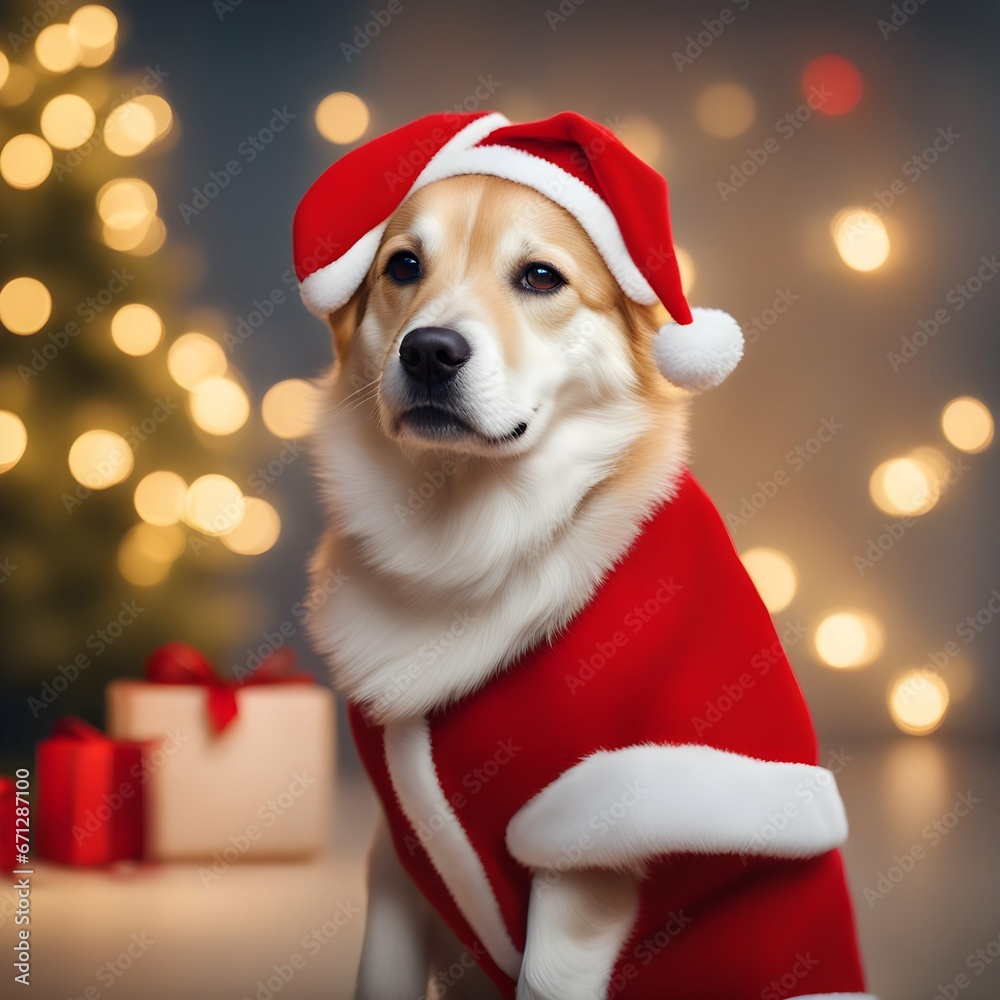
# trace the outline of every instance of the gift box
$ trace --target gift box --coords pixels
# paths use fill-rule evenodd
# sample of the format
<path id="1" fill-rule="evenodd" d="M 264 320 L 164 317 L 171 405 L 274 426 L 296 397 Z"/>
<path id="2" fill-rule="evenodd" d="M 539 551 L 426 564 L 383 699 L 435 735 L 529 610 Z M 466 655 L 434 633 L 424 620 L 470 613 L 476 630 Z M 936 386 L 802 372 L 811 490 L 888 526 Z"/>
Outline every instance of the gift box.
<path id="1" fill-rule="evenodd" d="M 199 652 L 176 642 L 157 650 L 146 663 L 146 681 L 112 681 L 107 692 L 108 730 L 115 738 L 145 741 L 144 765 L 147 776 L 146 855 L 157 860 L 210 859 L 224 865 L 243 859 L 304 857 L 324 850 L 329 838 L 334 755 L 334 710 L 332 693 L 307 674 L 293 672 L 294 657 L 281 650 L 241 682 L 222 680 Z"/>
<path id="2" fill-rule="evenodd" d="M 81 719 L 69 717 L 58 721 L 51 736 L 39 743 L 36 749 L 37 810 L 34 817 L 36 851 L 41 855 L 64 864 L 88 866 L 141 858 L 143 851 L 143 791 L 142 746 L 136 742 L 114 740 Z"/>
<path id="3" fill-rule="evenodd" d="M 17 846 L 15 824 L 15 784 L 13 779 L 0 776 L 0 879 L 9 876 L 16 865 Z"/>

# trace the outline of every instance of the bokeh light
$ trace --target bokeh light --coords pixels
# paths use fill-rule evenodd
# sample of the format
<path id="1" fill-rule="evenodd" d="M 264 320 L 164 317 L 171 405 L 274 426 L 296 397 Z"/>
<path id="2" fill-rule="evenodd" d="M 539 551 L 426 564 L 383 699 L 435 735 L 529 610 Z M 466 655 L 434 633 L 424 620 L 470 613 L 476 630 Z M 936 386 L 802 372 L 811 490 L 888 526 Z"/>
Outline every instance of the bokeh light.
<path id="1" fill-rule="evenodd" d="M 80 65 L 89 68 L 101 65 L 108 60 L 115 50 L 118 30 L 118 23 L 114 14 L 104 6 L 90 4 L 81 7 L 70 16 L 69 23 L 76 32 L 82 48 Z"/>
<path id="2" fill-rule="evenodd" d="M 117 557 L 117 565 L 122 576 L 131 583 L 138 586 L 153 586 L 165 578 L 173 563 L 183 551 L 185 543 L 183 532 L 175 527 L 159 527 L 144 523 L 134 526 L 127 532 L 119 546 Z"/>
<path id="3" fill-rule="evenodd" d="M 118 434 L 107 430 L 95 429 L 84 433 L 75 440 L 69 451 L 68 462 L 71 473 L 78 483 L 94 490 L 103 490 L 126 480 L 134 469 L 134 456 L 128 442 Z"/>
<path id="4" fill-rule="evenodd" d="M 36 278 L 21 276 L 13 279 L 6 283 L 0 291 L 0 321 L 10 332 L 20 335 L 30 335 L 41 329 L 50 318 L 52 306 L 51 296 L 45 285 Z"/>
<path id="5" fill-rule="evenodd" d="M 147 256 L 154 253 L 162 247 L 165 241 L 167 233 L 165 224 L 160 216 L 154 216 L 144 228 L 144 234 L 138 243 L 128 247 L 128 252 L 137 256 Z"/>
<path id="6" fill-rule="evenodd" d="M 130 303 L 120 308 L 111 319 L 111 335 L 115 344 L 122 352 L 131 356 L 143 356 L 153 351 L 162 338 L 164 330 L 162 321 L 158 313 L 149 306 L 141 303 Z"/>
<path id="7" fill-rule="evenodd" d="M 145 181 L 135 178 L 121 178 L 110 181 L 101 187 L 96 198 L 98 215 L 108 227 L 125 231 L 131 231 L 144 224 L 148 224 L 154 216 L 157 208 L 157 196 L 152 187 Z"/>
<path id="8" fill-rule="evenodd" d="M 160 96 L 152 94 L 136 96 L 132 102 L 147 110 L 152 116 L 155 130 L 154 141 L 166 135 L 170 130 L 173 123 L 173 112 L 168 102 Z"/>
<path id="9" fill-rule="evenodd" d="M 2 89 L 8 80 L 10 73 L 10 63 L 6 56 L 0 51 L 0 89 Z"/>
<path id="10" fill-rule="evenodd" d="M 0 410 L 0 473 L 6 472 L 12 468 L 19 462 L 27 447 L 27 430 L 22 420 L 14 413 L 4 410 Z"/>
<path id="11" fill-rule="evenodd" d="M 637 115 L 629 115 L 627 122 L 627 126 L 621 134 L 622 141 L 629 150 L 649 164 L 656 167 L 664 153 L 665 145 L 665 138 L 663 130 L 653 121 L 643 116 Z"/>
<path id="12" fill-rule="evenodd" d="M 874 661 L 882 651 L 884 635 L 881 625 L 873 616 L 863 611 L 843 610 L 828 615 L 818 624 L 814 638 L 814 645 L 818 656 L 827 665 L 836 668 L 854 668 L 864 666 Z"/>
<path id="13" fill-rule="evenodd" d="M 851 207 L 843 210 L 836 215 L 831 225 L 831 231 L 835 245 L 843 261 L 852 269 L 863 272 L 874 270 L 882 266 L 888 258 L 891 248 L 887 230 L 879 217 L 867 209 Z"/>
<path id="14" fill-rule="evenodd" d="M 160 470 L 148 474 L 138 483 L 133 496 L 135 509 L 141 519 L 151 525 L 166 526 L 176 524 L 184 517 L 187 485 L 183 478 L 175 472 Z"/>
<path id="15" fill-rule="evenodd" d="M 10 63 L 7 78 L 0 90 L 0 106 L 11 107 L 24 103 L 33 93 L 37 83 L 35 75 L 28 68 L 16 63 Z"/>
<path id="16" fill-rule="evenodd" d="M 178 385 L 190 391 L 206 378 L 223 375 L 227 368 L 226 354 L 220 344 L 203 334 L 196 332 L 182 334 L 171 346 L 168 352 L 167 365 L 169 374 Z"/>
<path id="17" fill-rule="evenodd" d="M 67 24 L 53 24 L 41 29 L 35 43 L 35 55 L 39 64 L 48 71 L 59 74 L 68 72 L 79 64 L 83 50 L 75 29 Z"/>
<path id="18" fill-rule="evenodd" d="M 846 58 L 833 54 L 827 54 L 812 60 L 803 71 L 801 82 L 803 95 L 808 99 L 812 98 L 811 104 L 817 112 L 830 116 L 839 116 L 852 110 L 859 102 L 863 94 L 864 86 L 862 75 L 856 66 Z"/>
<path id="19" fill-rule="evenodd" d="M 936 471 L 926 462 L 912 456 L 894 458 L 880 464 L 871 475 L 869 489 L 872 500 L 880 510 L 888 514 L 899 516 L 913 516 L 925 514 L 937 504 L 940 494 Z"/>
<path id="20" fill-rule="evenodd" d="M 243 495 L 236 483 L 224 476 L 217 474 L 208 474 L 198 478 L 188 488 L 185 500 L 185 520 L 193 527 L 208 535 L 222 535 L 234 529 L 243 519 L 245 508 Z"/>
<path id="21" fill-rule="evenodd" d="M 905 671 L 894 681 L 890 689 L 888 703 L 890 715 L 899 729 L 908 734 L 925 735 L 937 729 L 943 720 L 950 701 L 948 687 L 939 675 L 929 670 L 914 670 Z"/>
<path id="22" fill-rule="evenodd" d="M 301 379 L 289 379 L 276 384 L 269 389 L 263 399 L 261 409 L 262 417 L 266 427 L 279 438 L 292 439 L 307 435 L 312 431 L 316 421 L 322 398 L 320 389 L 315 383 Z"/>
<path id="23" fill-rule="evenodd" d="M 741 85 L 729 83 L 720 83 L 711 86 L 702 91 L 697 100 L 695 110 L 696 119 L 700 127 L 709 134 L 718 138 L 730 138 L 740 135 L 748 130 L 753 123 L 756 115 L 756 105 L 753 97 L 747 89 Z"/>
<path id="24" fill-rule="evenodd" d="M 790 559 L 779 551 L 767 548 L 757 547 L 748 550 L 741 555 L 742 562 L 768 610 L 772 613 L 780 612 L 789 606 L 794 598 L 797 587 L 797 579 L 794 567 Z"/>
<path id="25" fill-rule="evenodd" d="M 76 94 L 68 93 L 55 96 L 47 103 L 41 114 L 40 125 L 43 136 L 53 146 L 60 149 L 74 149 L 88 140 L 93 133 L 96 122 L 96 116 L 93 108 L 86 99 Z"/>
<path id="26" fill-rule="evenodd" d="M 23 133 L 10 138 L 0 151 L 0 175 L 13 188 L 24 190 L 35 188 L 47 178 L 52 168 L 53 160 L 52 148 L 42 137 L 29 133 Z"/>
<path id="27" fill-rule="evenodd" d="M 944 407 L 941 417 L 942 430 L 947 440 L 955 447 L 967 453 L 979 453 L 990 445 L 994 435 L 994 420 L 988 407 L 976 398 L 965 396 L 953 400 Z"/>
<path id="28" fill-rule="evenodd" d="M 123 157 L 134 156 L 144 151 L 157 137 L 157 122 L 152 110 L 147 106 L 131 99 L 114 108 L 107 116 L 104 131 L 105 145 L 111 152 Z"/>
<path id="29" fill-rule="evenodd" d="M 273 506 L 262 499 L 251 497 L 244 500 L 244 514 L 239 524 L 229 532 L 222 536 L 223 544 L 236 553 L 247 555 L 257 555 L 268 551 L 277 542 L 281 529 L 280 517 Z"/>
<path id="30" fill-rule="evenodd" d="M 363 100 L 355 94 L 347 92 L 337 92 L 329 95 L 320 102 L 315 113 L 316 128 L 322 137 L 335 144 L 350 144 L 360 139 L 367 129 L 370 122 L 370 114 L 367 106 Z"/>
<path id="31" fill-rule="evenodd" d="M 213 435 L 228 435 L 242 428 L 250 416 L 250 403 L 246 393 L 236 382 L 222 376 L 211 376 L 200 381 L 191 392 L 190 403 L 192 419 L 199 428 Z"/>

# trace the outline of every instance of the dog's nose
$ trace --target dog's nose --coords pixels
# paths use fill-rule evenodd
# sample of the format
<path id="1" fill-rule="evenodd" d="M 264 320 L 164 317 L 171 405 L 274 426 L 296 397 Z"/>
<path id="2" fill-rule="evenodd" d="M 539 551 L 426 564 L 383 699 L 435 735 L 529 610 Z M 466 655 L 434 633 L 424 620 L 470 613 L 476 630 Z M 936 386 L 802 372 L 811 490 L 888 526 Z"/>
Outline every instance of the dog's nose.
<path id="1" fill-rule="evenodd" d="M 399 348 L 400 361 L 407 373 L 416 380 L 432 386 L 442 383 L 453 377 L 461 366 L 467 362 L 471 355 L 471 348 L 464 336 L 452 329 L 435 327 L 424 327 L 411 330 L 404 337 Z"/>

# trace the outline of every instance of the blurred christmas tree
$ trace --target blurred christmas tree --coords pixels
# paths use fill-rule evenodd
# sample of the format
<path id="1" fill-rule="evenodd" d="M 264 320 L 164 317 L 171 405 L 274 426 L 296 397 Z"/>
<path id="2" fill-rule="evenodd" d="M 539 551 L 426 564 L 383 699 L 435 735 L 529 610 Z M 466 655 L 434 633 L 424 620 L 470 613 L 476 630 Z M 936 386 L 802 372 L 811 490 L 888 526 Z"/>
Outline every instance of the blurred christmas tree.
<path id="1" fill-rule="evenodd" d="M 105 684 L 111 677 L 138 674 L 146 654 L 160 642 L 182 638 L 214 655 L 250 632 L 254 607 L 232 582 L 247 557 L 272 547 L 281 528 L 276 513 L 264 500 L 242 496 L 250 459 L 249 400 L 218 339 L 223 326 L 210 314 L 178 317 L 177 304 L 200 276 L 197 249 L 173 244 L 157 211 L 156 187 L 179 131 L 166 97 L 167 75 L 155 66 L 117 75 L 107 68 L 117 45 L 118 19 L 105 6 L 27 5 L 7 16 L 0 55 L 0 464 L 0 741 L 22 747 L 47 730 L 54 717 L 73 712 L 100 722 Z"/>

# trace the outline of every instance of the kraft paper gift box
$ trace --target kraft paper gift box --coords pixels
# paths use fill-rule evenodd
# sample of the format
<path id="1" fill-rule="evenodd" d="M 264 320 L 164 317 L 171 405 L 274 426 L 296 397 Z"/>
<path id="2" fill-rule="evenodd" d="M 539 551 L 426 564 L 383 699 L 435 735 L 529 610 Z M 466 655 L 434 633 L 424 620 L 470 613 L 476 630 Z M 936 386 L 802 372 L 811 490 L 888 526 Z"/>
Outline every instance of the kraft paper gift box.
<path id="1" fill-rule="evenodd" d="M 222 681 L 199 652 L 176 642 L 157 650 L 147 663 L 147 681 L 112 681 L 107 690 L 108 731 L 117 738 L 146 741 L 146 857 L 157 860 L 210 859 L 227 865 L 241 859 L 292 859 L 321 852 L 328 842 L 334 759 L 334 714 L 332 693 L 307 675 L 289 673 L 288 656 L 273 657 L 242 683 Z"/>

